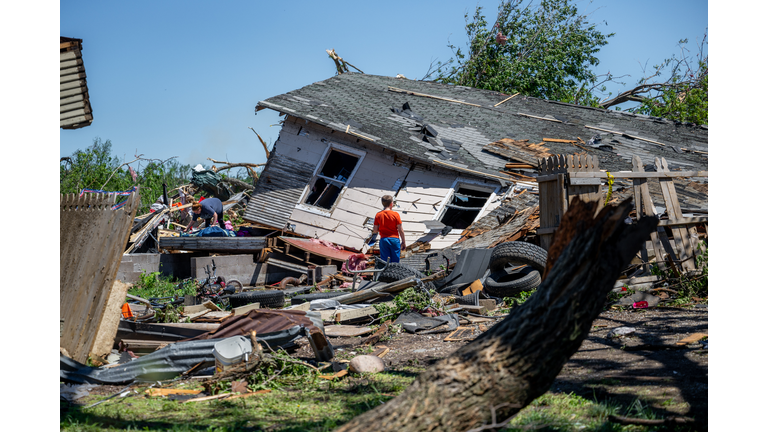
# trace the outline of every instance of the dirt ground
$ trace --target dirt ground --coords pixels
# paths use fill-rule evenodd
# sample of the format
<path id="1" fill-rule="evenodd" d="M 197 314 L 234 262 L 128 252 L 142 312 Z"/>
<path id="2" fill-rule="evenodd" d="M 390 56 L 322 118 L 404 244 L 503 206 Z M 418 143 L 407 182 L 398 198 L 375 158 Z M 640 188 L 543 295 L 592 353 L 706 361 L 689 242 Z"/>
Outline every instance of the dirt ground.
<path id="1" fill-rule="evenodd" d="M 658 418 L 670 416 L 684 416 L 694 418 L 697 424 L 696 430 L 707 429 L 708 391 L 708 349 L 706 340 L 682 346 L 675 345 L 678 341 L 694 333 L 708 333 L 708 310 L 705 304 L 694 308 L 654 308 L 634 310 L 605 310 L 595 321 L 589 335 L 575 355 L 566 363 L 550 389 L 554 393 L 573 394 L 602 403 L 611 402 L 627 407 L 639 401 L 644 409 L 652 409 Z M 391 348 L 383 358 L 389 371 L 400 371 L 410 374 L 447 356 L 470 341 L 444 341 L 448 332 L 426 335 L 415 335 L 403 332 L 375 345 Z M 372 350 L 361 345 L 367 336 L 343 338 L 330 338 L 336 354 L 335 360 L 348 360 L 356 355 L 368 353 Z M 99 386 L 89 392 L 94 395 L 111 395 L 122 390 L 123 386 Z M 314 356 L 307 343 L 292 355 L 313 362 Z M 616 338 L 609 336 L 610 332 L 621 327 L 635 328 L 633 334 Z M 482 329 L 490 329 L 495 322 L 469 325 L 474 331 L 468 338 L 479 336 Z"/>
<path id="2" fill-rule="evenodd" d="M 693 308 L 655 308 L 632 310 L 611 310 L 603 312 L 595 321 L 591 332 L 578 351 L 564 366 L 549 391 L 559 393 L 571 393 L 602 402 L 615 401 L 627 407 L 639 400 L 644 408 L 652 408 L 660 418 L 670 416 L 685 416 L 694 418 L 700 424 L 707 425 L 708 393 L 708 349 L 706 340 L 682 346 L 675 345 L 678 341 L 694 333 L 708 333 L 708 311 L 706 305 Z M 427 366 L 448 355 L 470 341 L 449 342 L 443 341 L 449 333 L 422 335 L 402 333 L 377 344 L 387 346 L 392 350 L 383 357 L 389 371 L 397 371 L 409 366 Z M 365 336 L 350 338 L 331 338 L 338 359 L 349 359 L 366 351 L 361 346 Z M 634 334 L 618 337 L 610 337 L 608 332 L 621 327 L 635 328 Z M 296 355 L 311 359 L 311 351 L 305 346 Z M 475 336 L 480 334 L 479 324 L 473 324 Z M 495 323 L 482 323 L 488 329 Z"/>

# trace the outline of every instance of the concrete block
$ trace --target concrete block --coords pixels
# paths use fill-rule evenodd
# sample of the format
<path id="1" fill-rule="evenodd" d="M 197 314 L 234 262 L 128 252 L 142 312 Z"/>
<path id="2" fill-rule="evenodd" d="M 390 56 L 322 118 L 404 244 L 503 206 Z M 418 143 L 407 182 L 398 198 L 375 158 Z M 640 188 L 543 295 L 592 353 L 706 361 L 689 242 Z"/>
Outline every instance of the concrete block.
<path id="1" fill-rule="evenodd" d="M 325 265 L 323 266 L 317 266 L 314 270 L 314 282 L 316 283 L 321 281 L 326 278 L 326 277 L 337 273 L 339 269 L 334 265 Z M 307 275 L 309 278 L 309 280 L 311 283 L 313 275 L 311 273 Z"/>
<path id="2" fill-rule="evenodd" d="M 247 286 L 257 285 L 261 281 L 262 265 L 254 262 L 254 257 L 251 253 L 241 255 L 231 255 L 211 257 L 194 257 L 190 259 L 190 269 L 192 276 L 198 279 L 202 279 L 206 277 L 205 269 L 207 265 L 212 270 L 213 260 L 216 264 L 216 276 L 222 276 L 226 279 L 237 279 Z"/>

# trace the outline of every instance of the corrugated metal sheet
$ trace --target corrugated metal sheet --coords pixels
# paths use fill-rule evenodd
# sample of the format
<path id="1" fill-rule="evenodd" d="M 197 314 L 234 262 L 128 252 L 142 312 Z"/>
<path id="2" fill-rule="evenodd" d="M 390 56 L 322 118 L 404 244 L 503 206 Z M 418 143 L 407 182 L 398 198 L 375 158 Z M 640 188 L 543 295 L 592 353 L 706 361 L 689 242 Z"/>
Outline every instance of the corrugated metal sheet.
<path id="1" fill-rule="evenodd" d="M 86 81 L 86 75 L 81 52 L 82 46 L 82 39 L 60 37 L 60 127 L 64 129 L 76 129 L 90 125 L 93 119 Z"/>
<path id="2" fill-rule="evenodd" d="M 255 198 L 250 200 L 243 217 L 245 220 L 280 229 L 284 227 L 291 215 L 295 206 L 299 201 L 305 187 L 310 180 L 315 169 L 314 165 L 274 153 L 267 163 L 252 194 Z"/>
<path id="3" fill-rule="evenodd" d="M 181 342 L 177 342 L 133 361 L 110 368 L 99 368 L 87 367 L 64 356 L 60 356 L 60 379 L 65 382 L 70 382 L 104 384 L 121 384 L 136 381 L 153 381 L 171 379 L 202 362 L 211 367 L 215 362 L 214 351 L 214 345 L 223 339 L 206 339 Z"/>

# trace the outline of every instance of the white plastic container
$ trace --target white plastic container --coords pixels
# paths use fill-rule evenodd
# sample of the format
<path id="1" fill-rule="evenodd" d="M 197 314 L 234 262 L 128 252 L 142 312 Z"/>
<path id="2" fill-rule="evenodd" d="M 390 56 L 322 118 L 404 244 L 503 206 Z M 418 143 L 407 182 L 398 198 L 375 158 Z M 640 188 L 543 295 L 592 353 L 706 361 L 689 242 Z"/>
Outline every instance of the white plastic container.
<path id="1" fill-rule="evenodd" d="M 233 367 L 238 364 L 247 361 L 247 357 L 251 354 L 253 348 L 249 339 L 243 336 L 235 336 L 223 340 L 214 344 L 214 352 L 216 372 L 221 372 Z"/>

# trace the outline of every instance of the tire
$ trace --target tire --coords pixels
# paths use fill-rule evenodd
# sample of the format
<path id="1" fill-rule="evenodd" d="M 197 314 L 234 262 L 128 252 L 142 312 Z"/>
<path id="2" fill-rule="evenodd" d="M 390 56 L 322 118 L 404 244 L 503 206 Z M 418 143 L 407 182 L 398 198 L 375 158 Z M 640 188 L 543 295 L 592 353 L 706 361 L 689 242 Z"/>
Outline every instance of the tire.
<path id="1" fill-rule="evenodd" d="M 388 267 L 379 275 L 378 281 L 388 283 L 393 282 L 412 277 L 423 278 L 427 277 L 423 273 L 409 266 L 398 263 L 390 263 Z M 437 290 L 431 281 L 424 284 L 428 290 Z"/>
<path id="2" fill-rule="evenodd" d="M 233 294 L 240 293 L 243 291 L 243 285 L 239 280 L 235 279 L 231 279 L 226 282 L 226 285 L 225 290 L 228 292 Z"/>
<path id="3" fill-rule="evenodd" d="M 533 244 L 519 241 L 513 241 L 500 244 L 494 248 L 489 263 L 489 268 L 492 274 L 504 270 L 507 266 L 530 265 L 542 275 L 545 269 L 547 260 L 547 251 L 540 247 Z"/>
<path id="4" fill-rule="evenodd" d="M 300 304 L 313 301 L 311 300 L 328 299 L 333 298 L 348 294 L 350 294 L 346 292 L 321 292 L 317 293 L 298 295 L 291 298 L 291 304 L 293 305 Z"/>
<path id="5" fill-rule="evenodd" d="M 500 298 L 518 296 L 521 292 L 530 291 L 538 287 L 541 283 L 540 272 L 531 268 L 527 268 L 518 273 L 509 274 L 504 271 L 493 273 L 485 279 L 484 289 L 489 295 Z"/>
<path id="6" fill-rule="evenodd" d="M 260 308 L 282 308 L 285 303 L 284 293 L 282 291 L 274 290 L 267 290 L 263 291 L 253 291 L 243 292 L 229 296 L 229 301 L 232 308 L 248 305 L 252 303 L 260 303 Z"/>

